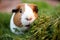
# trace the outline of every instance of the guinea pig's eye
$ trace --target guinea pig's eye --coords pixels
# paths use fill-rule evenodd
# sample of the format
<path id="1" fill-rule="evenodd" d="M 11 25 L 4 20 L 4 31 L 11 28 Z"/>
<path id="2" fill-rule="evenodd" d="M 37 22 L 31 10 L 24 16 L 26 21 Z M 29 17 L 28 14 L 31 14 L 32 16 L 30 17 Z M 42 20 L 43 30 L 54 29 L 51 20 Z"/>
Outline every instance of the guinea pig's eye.
<path id="1" fill-rule="evenodd" d="M 20 13 L 22 13 L 22 9 L 20 9 Z"/>

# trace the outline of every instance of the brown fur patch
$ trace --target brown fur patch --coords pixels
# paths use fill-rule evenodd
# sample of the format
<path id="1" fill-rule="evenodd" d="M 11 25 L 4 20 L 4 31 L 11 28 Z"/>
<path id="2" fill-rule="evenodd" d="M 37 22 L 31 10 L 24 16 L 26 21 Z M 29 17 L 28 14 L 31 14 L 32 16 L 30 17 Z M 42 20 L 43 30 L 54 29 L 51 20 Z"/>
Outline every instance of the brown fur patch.
<path id="1" fill-rule="evenodd" d="M 38 13 L 38 9 L 36 5 L 34 4 L 30 4 L 28 5 L 32 8 L 33 12 L 34 12 Z"/>
<path id="2" fill-rule="evenodd" d="M 25 9 L 24 4 L 20 4 L 15 8 L 18 9 L 19 9 L 19 10 L 16 14 L 15 12 L 14 19 L 13 20 L 15 25 L 19 27 L 22 27 L 23 26 L 21 22 L 21 14 L 25 11 Z M 21 12 L 20 14 L 20 9 L 22 9 L 22 13 Z"/>
<path id="3" fill-rule="evenodd" d="M 21 15 L 18 11 L 18 13 L 14 15 L 14 20 L 13 20 L 15 25 L 19 27 L 22 27 L 21 19 Z"/>
<path id="4" fill-rule="evenodd" d="M 38 9 L 36 5 L 34 4 L 29 4 L 29 5 L 32 9 L 35 17 L 38 18 Z"/>
<path id="5" fill-rule="evenodd" d="M 25 4 L 20 4 L 15 8 L 18 9 L 22 9 L 22 12 L 26 11 L 25 10 Z"/>
<path id="6" fill-rule="evenodd" d="M 36 18 L 38 18 L 38 13 L 34 12 L 35 19 Z"/>

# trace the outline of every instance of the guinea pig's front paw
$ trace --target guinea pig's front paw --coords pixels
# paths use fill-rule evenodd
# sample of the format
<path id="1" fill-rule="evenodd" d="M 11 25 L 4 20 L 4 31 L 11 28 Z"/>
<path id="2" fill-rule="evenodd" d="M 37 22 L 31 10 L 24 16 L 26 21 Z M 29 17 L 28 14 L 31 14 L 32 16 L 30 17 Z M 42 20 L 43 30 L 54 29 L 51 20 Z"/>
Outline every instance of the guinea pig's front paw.
<path id="1" fill-rule="evenodd" d="M 23 35 L 24 33 L 20 31 L 21 32 L 16 32 L 14 33 L 18 35 L 21 34 Z"/>
<path id="2" fill-rule="evenodd" d="M 18 35 L 20 34 L 24 34 L 24 33 L 16 28 L 12 28 L 16 31 L 13 32 Z"/>
<path id="3" fill-rule="evenodd" d="M 24 32 L 19 32 L 19 34 L 24 34 Z"/>

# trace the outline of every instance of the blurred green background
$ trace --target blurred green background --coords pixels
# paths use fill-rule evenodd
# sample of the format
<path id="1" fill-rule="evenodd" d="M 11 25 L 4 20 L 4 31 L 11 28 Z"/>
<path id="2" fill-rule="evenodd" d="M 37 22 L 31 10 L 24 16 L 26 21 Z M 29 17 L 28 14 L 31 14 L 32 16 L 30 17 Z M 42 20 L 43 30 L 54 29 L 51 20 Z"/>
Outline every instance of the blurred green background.
<path id="1" fill-rule="evenodd" d="M 44 1 L 37 0 L 39 1 L 35 0 L 21 0 L 22 3 L 33 3 L 37 5 L 39 10 L 38 12 L 39 16 L 37 20 L 36 20 L 30 25 L 31 27 L 27 32 L 26 31 L 24 35 L 19 35 L 13 34 L 10 30 L 9 26 L 11 15 L 13 13 L 9 12 L 4 12 L 0 11 L 0 40 L 60 40 L 60 3 L 59 3 L 55 6 L 53 6 L 49 4 L 43 0 Z"/>

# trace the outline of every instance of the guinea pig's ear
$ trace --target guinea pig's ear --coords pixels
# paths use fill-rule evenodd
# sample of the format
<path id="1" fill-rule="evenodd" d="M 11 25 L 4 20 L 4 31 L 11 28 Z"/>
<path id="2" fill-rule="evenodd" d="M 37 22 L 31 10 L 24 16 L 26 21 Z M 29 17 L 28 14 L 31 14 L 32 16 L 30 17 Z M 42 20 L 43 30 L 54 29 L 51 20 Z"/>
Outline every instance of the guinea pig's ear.
<path id="1" fill-rule="evenodd" d="M 38 13 L 38 7 L 35 5 L 33 9 L 34 12 Z"/>
<path id="2" fill-rule="evenodd" d="M 12 13 L 17 13 L 19 10 L 20 9 L 12 9 Z"/>
<path id="3" fill-rule="evenodd" d="M 18 12 L 21 6 L 19 3 L 16 8 L 17 9 L 13 9 L 12 12 L 13 14 L 14 12 L 17 13 Z"/>

